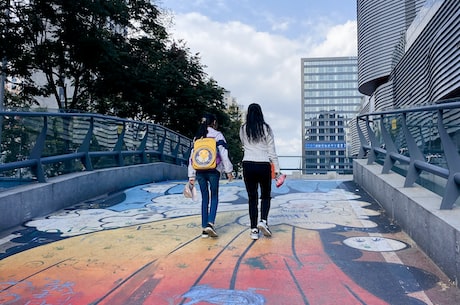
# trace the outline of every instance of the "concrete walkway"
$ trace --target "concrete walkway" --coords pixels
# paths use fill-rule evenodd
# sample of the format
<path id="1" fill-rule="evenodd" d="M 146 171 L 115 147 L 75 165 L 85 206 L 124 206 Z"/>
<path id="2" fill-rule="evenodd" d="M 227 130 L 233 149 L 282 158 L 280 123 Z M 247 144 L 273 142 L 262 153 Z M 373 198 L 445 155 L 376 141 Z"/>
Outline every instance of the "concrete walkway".
<path id="1" fill-rule="evenodd" d="M 218 238 L 201 238 L 200 200 L 193 201 L 182 196 L 184 181 L 170 181 L 144 185 L 84 202 L 73 207 L 27 223 L 22 227 L 0 234 L 0 304 L 124 304 L 271 304 L 275 305 L 318 304 L 368 304 L 417 305 L 422 304 L 445 305 L 460 304 L 460 292 L 399 227 L 391 223 L 378 205 L 351 180 L 318 180 L 288 179 L 280 189 L 273 188 L 273 198 L 269 221 L 273 234 L 272 238 L 261 237 L 256 242 L 249 238 L 247 200 L 243 182 L 220 183 L 220 202 L 216 224 Z"/>

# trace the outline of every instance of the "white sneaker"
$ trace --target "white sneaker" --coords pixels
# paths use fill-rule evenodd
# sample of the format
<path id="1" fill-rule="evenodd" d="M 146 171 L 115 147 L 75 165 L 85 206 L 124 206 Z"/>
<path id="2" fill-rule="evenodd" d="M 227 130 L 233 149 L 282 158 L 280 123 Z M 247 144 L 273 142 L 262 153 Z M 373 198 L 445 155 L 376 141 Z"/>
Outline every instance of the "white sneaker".
<path id="1" fill-rule="evenodd" d="M 204 233 L 205 232 L 211 237 L 218 237 L 218 235 L 215 230 L 213 225 L 212 224 L 208 224 L 206 228 L 204 229 Z"/>
<path id="2" fill-rule="evenodd" d="M 267 237 L 271 237 L 272 235 L 272 234 L 267 224 L 266 220 L 261 220 L 257 226 L 260 231 L 262 231 L 263 235 Z"/>
<path id="3" fill-rule="evenodd" d="M 256 240 L 259 238 L 259 230 L 257 228 L 253 228 L 252 230 L 251 228 L 251 232 L 250 235 L 251 239 Z"/>

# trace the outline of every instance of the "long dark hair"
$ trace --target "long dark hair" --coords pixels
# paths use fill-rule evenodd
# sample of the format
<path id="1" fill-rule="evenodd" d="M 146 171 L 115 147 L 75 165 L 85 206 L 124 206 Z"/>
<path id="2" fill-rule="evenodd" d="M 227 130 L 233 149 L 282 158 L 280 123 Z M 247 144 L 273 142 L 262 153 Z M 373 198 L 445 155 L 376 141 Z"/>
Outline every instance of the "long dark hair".
<path id="1" fill-rule="evenodd" d="M 216 120 L 216 119 L 215 115 L 211 114 L 206 114 L 201 118 L 200 123 L 198 130 L 195 135 L 195 138 L 198 139 L 204 137 L 206 137 L 208 132 L 207 127 L 210 126 L 215 126 Z"/>
<path id="2" fill-rule="evenodd" d="M 253 103 L 249 105 L 246 118 L 245 130 L 248 137 L 249 141 L 254 142 L 258 142 L 265 137 L 265 132 L 264 125 L 270 133 L 271 128 L 264 120 L 263 114 L 260 105 L 256 103 Z"/>

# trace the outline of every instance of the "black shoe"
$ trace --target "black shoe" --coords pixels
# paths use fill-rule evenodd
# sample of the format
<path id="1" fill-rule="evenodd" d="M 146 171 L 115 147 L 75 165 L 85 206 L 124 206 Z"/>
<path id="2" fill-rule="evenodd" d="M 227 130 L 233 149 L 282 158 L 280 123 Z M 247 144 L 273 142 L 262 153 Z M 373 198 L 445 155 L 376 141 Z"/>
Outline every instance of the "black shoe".
<path id="1" fill-rule="evenodd" d="M 204 229 L 204 233 L 205 232 L 211 237 L 218 237 L 218 235 L 215 230 L 212 224 L 208 224 L 206 228 Z"/>

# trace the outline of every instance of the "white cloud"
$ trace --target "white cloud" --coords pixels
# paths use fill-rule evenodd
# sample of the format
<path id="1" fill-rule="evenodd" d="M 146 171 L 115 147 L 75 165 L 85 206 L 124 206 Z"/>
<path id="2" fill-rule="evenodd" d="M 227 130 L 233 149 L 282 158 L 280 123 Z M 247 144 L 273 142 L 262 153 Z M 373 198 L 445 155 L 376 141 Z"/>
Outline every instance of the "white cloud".
<path id="1" fill-rule="evenodd" d="M 356 22 L 348 22 L 344 24 L 329 27 L 327 31 L 321 30 L 312 32 L 325 32 L 325 37 L 305 37 L 301 40 L 295 40 L 265 32 L 258 32 L 252 27 L 239 22 L 231 22 L 223 23 L 212 21 L 208 17 L 195 13 L 174 15 L 175 27 L 170 31 L 175 39 L 183 39 L 192 52 L 200 54 L 202 64 L 206 66 L 206 72 L 223 87 L 231 92 L 238 102 L 246 107 L 253 102 L 260 103 L 264 111 L 266 120 L 274 130 L 278 155 L 301 155 L 301 70 L 300 65 L 302 57 L 350 56 L 356 55 Z M 324 24 L 318 26 L 324 28 Z"/>
<path id="2" fill-rule="evenodd" d="M 349 21 L 344 24 L 336 25 L 329 29 L 326 36 L 324 41 L 317 45 L 313 47 L 311 51 L 309 56 L 314 57 L 342 56 L 357 56 L 357 26 L 356 21 Z"/>

